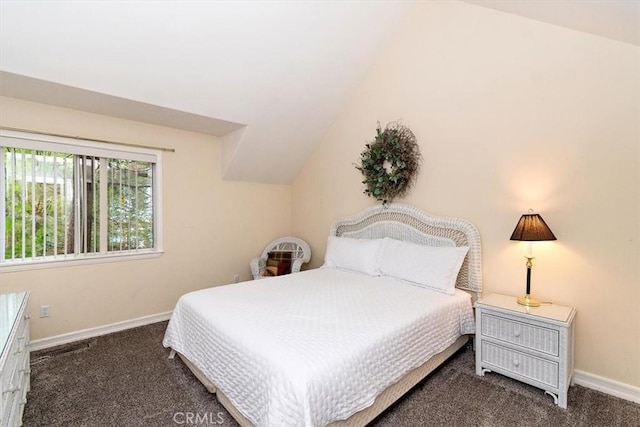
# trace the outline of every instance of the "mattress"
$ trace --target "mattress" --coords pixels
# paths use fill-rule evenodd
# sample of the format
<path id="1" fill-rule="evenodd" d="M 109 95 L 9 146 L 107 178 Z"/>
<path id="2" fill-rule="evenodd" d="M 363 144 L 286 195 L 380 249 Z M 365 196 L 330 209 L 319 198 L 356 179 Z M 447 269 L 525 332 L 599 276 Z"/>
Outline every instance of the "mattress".
<path id="1" fill-rule="evenodd" d="M 317 426 L 344 419 L 372 404 L 377 395 L 404 375 L 453 343 L 460 335 L 474 333 L 474 321 L 470 296 L 459 290 L 452 296 L 430 291 L 393 278 L 375 277 L 335 269 L 321 268 L 291 275 L 207 289 L 186 294 L 180 298 L 167 328 L 163 344 L 183 354 L 222 391 L 235 407 L 256 426 Z"/>

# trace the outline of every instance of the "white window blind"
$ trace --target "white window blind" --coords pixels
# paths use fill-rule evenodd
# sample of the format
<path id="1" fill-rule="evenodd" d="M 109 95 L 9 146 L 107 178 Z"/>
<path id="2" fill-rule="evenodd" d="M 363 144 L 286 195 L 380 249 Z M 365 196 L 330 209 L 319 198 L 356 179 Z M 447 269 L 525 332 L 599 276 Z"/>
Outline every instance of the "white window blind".
<path id="1" fill-rule="evenodd" d="M 161 152 L 153 149 L 135 148 L 78 139 L 1 130 L 0 135 L 0 213 L 2 217 L 0 267 L 23 266 L 54 262 L 152 254 L 161 251 L 160 181 L 161 169 Z"/>

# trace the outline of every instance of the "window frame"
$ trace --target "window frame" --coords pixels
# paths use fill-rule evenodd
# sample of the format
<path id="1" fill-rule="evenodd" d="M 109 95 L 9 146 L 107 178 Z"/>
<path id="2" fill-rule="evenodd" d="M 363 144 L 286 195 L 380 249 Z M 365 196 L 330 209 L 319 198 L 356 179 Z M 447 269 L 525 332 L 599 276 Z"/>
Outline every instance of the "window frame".
<path id="1" fill-rule="evenodd" d="M 92 140 L 10 130 L 0 129 L 0 147 L 10 147 L 60 152 L 76 155 L 85 155 L 99 157 L 141 161 L 153 163 L 153 220 L 154 247 L 116 252 L 85 253 L 50 256 L 38 259 L 24 259 L 8 260 L 0 259 L 0 273 L 35 269 L 64 267 L 87 264 L 94 264 L 141 259 L 156 258 L 164 253 L 163 244 L 162 193 L 162 150 Z M 5 211 L 4 156 L 0 164 L 0 215 L 4 216 Z M 0 232 L 0 238 L 4 243 L 5 233 L 4 220 Z"/>

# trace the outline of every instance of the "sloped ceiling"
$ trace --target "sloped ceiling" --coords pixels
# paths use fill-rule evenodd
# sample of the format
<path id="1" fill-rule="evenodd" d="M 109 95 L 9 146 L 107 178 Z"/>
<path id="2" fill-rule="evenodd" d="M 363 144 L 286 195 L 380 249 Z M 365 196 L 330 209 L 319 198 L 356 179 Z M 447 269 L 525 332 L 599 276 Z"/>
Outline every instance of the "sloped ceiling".
<path id="1" fill-rule="evenodd" d="M 79 104 L 82 110 L 130 118 L 149 117 L 152 123 L 225 136 L 223 150 L 225 179 L 289 184 L 372 63 L 375 54 L 385 37 L 400 21 L 411 5 L 405 2 L 263 2 L 173 1 L 135 2 L 1 1 L 0 6 L 0 61 L 2 94 L 69 107 Z M 54 84 L 49 89 L 42 88 L 48 82 Z"/>
<path id="2" fill-rule="evenodd" d="M 506 12 L 592 34 L 640 46 L 640 0 L 463 0 L 469 3 Z"/>
<path id="3" fill-rule="evenodd" d="M 223 142 L 223 173 L 224 179 L 283 184 L 290 183 L 372 64 L 376 54 L 413 6 L 411 2 L 398 1 L 250 2 L 185 1 L 121 2 L 15 1 L 1 0 L 0 5 L 0 95 L 18 98 L 220 136 Z M 558 24 L 639 45 L 640 2 L 610 0 L 606 2 L 572 1 L 516 1 L 471 0 L 467 2 Z M 592 3 L 610 4 L 593 13 Z M 611 33 L 612 27 L 625 27 L 625 31 Z"/>

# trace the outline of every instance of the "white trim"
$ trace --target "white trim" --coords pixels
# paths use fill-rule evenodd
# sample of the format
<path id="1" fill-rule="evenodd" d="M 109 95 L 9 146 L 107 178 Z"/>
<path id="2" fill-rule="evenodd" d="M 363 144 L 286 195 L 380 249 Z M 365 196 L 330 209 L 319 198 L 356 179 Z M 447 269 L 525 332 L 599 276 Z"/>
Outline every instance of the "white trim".
<path id="1" fill-rule="evenodd" d="M 155 250 L 161 253 L 164 251 L 163 228 L 163 180 L 163 160 L 162 151 L 157 154 L 157 160 L 153 172 L 153 187 L 154 195 L 153 193 L 154 213 L 154 242 Z"/>
<path id="2" fill-rule="evenodd" d="M 108 334 L 163 321 L 169 320 L 173 311 L 169 311 L 161 313 L 128 320 L 97 327 L 46 338 L 31 341 L 30 346 L 30 351 L 35 351 L 73 342 Z M 640 388 L 583 371 L 579 370 L 574 370 L 572 383 L 592 389 L 620 398 L 640 404 Z"/>
<path id="3" fill-rule="evenodd" d="M 117 253 L 110 253 L 106 245 L 98 247 L 100 252 L 88 254 L 84 251 L 76 249 L 77 253 L 58 256 L 37 257 L 35 253 L 35 239 L 33 239 L 33 253 L 31 258 L 25 258 L 24 249 L 22 256 L 15 259 L 6 260 L 0 252 L 0 273 L 5 272 L 56 267 L 86 263 L 110 262 L 112 256 L 117 260 L 132 256 L 128 259 L 156 257 L 163 252 L 162 182 L 162 150 L 140 146 L 122 145 L 100 141 L 10 130 L 0 128 L 0 149 L 6 146 L 28 149 L 37 149 L 67 153 L 77 155 L 86 155 L 103 158 L 111 158 L 147 162 L 153 164 L 152 174 L 153 204 L 153 248 L 125 250 Z M 78 221 L 73 235 L 76 240 L 74 247 L 81 248 Z M 76 218 L 86 219 L 86 215 L 81 215 L 80 206 L 77 202 L 74 207 Z M 0 191 L 0 212 L 4 212 L 4 185 Z M 80 173 L 79 168 L 83 168 L 81 176 L 84 176 L 84 166 L 74 159 L 73 164 L 76 169 L 75 174 Z M 75 193 L 82 194 L 79 188 L 81 184 L 80 179 L 74 179 Z M 36 233 L 36 221 L 33 216 L 31 226 L 31 236 Z M 35 169 L 31 169 L 31 183 L 35 185 Z M 0 242 L 4 241 L 5 236 L 4 226 L 0 234 Z M 4 157 L 0 161 L 0 172 L 4 171 Z M 105 232 L 101 228 L 101 236 L 107 236 Z M 26 182 L 25 170 L 22 177 Z M 32 203 L 36 202 L 34 193 Z M 82 259 L 81 263 L 75 260 Z M 83 198 L 85 205 L 87 200 Z M 25 233 L 23 229 L 23 241 Z"/>
<path id="4" fill-rule="evenodd" d="M 66 267 L 82 265 L 108 263 L 113 262 L 130 261 L 160 257 L 164 252 L 154 250 L 147 252 L 119 253 L 115 253 L 96 255 L 91 255 L 86 257 L 65 259 L 62 255 L 50 260 L 44 259 L 44 260 L 20 262 L 12 263 L 8 262 L 0 265 L 0 274 L 19 271 Z"/>
<path id="5" fill-rule="evenodd" d="M 129 160 L 141 161 L 155 163 L 161 151 L 151 148 L 139 146 L 133 147 L 126 145 L 116 145 L 112 143 L 108 143 L 78 138 L 64 137 L 38 133 L 32 133 L 0 129 L 0 136 L 5 143 L 2 145 L 8 145 L 19 148 L 34 149 L 49 151 L 61 151 L 66 153 L 99 157 L 116 157 Z M 52 149 L 50 144 L 55 144 L 58 148 Z"/>
<path id="6" fill-rule="evenodd" d="M 163 321 L 169 320 L 173 311 L 166 312 L 118 322 L 107 325 L 87 329 L 46 338 L 31 341 L 30 346 L 30 351 L 35 351 L 73 342 L 108 334 Z"/>
<path id="7" fill-rule="evenodd" d="M 574 370 L 573 377 L 573 383 L 592 389 L 620 398 L 631 401 L 636 403 L 640 403 L 640 387 L 634 386 L 606 378 L 580 370 Z"/>

